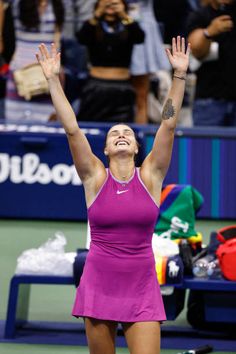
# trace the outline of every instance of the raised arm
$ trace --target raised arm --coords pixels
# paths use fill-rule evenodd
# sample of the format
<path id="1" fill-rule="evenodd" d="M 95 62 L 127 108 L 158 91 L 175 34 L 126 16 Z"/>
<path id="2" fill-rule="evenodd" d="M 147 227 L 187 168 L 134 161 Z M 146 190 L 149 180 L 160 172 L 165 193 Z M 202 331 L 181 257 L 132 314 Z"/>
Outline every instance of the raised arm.
<path id="1" fill-rule="evenodd" d="M 48 83 L 51 96 L 57 115 L 62 124 L 67 135 L 70 148 L 75 166 L 80 178 L 85 185 L 89 180 L 94 179 L 99 175 L 105 175 L 105 168 L 101 161 L 93 154 L 87 139 L 79 127 L 73 110 L 65 95 L 59 80 L 60 60 L 60 55 L 57 51 L 55 44 L 52 44 L 50 53 L 44 44 L 39 45 L 39 53 L 36 54 L 37 59 L 41 66 Z"/>
<path id="2" fill-rule="evenodd" d="M 151 151 L 144 161 L 141 167 L 141 174 L 143 175 L 143 179 L 149 184 L 150 179 L 154 184 L 158 181 L 160 186 L 168 169 L 170 163 L 174 138 L 175 130 L 183 99 L 185 88 L 185 84 L 186 74 L 189 61 L 190 47 L 189 43 L 186 50 L 185 43 L 185 39 L 183 38 L 177 37 L 177 41 L 174 37 L 172 43 L 172 52 L 167 49 L 167 55 L 174 71 L 172 85 L 164 106 L 162 114 L 162 121 L 155 137 L 153 146 Z"/>

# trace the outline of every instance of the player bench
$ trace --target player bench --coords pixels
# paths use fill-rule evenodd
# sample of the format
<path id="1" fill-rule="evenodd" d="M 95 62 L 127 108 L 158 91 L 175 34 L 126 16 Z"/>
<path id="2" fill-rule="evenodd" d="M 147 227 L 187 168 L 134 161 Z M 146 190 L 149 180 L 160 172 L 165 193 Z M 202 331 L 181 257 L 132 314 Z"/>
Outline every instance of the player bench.
<path id="1" fill-rule="evenodd" d="M 185 294 L 187 289 L 200 291 L 204 291 L 204 302 L 206 321 L 220 321 L 230 323 L 236 323 L 236 304 L 235 302 L 236 282 L 234 282 L 223 280 L 213 280 L 190 278 L 184 278 L 183 283 L 175 285 L 172 293 L 163 297 L 168 320 L 174 320 L 184 308 Z M 14 338 L 16 330 L 26 324 L 28 319 L 28 315 L 31 285 L 37 284 L 48 285 L 74 285 L 74 278 L 69 276 L 18 275 L 14 275 L 11 280 L 9 291 L 8 306 L 5 327 L 4 337 L 7 339 Z"/>

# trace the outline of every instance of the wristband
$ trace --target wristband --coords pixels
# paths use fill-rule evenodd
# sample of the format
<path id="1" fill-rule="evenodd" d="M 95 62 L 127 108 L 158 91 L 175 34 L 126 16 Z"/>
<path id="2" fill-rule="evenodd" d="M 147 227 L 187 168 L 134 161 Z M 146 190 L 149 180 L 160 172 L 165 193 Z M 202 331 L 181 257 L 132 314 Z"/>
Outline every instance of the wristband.
<path id="1" fill-rule="evenodd" d="M 207 29 L 204 29 L 203 32 L 205 38 L 209 40 L 213 39 L 212 38 L 209 33 Z"/>
<path id="2" fill-rule="evenodd" d="M 181 77 L 176 75 L 173 75 L 173 78 L 176 78 L 181 80 L 186 81 L 186 78 L 185 77 Z"/>

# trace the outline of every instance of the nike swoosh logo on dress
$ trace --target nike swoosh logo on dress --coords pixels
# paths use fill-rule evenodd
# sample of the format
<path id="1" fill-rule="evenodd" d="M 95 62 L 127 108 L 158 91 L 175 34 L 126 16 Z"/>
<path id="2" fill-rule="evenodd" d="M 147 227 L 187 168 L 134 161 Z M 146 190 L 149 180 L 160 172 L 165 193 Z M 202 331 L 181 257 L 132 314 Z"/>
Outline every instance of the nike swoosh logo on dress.
<path id="1" fill-rule="evenodd" d="M 129 191 L 127 190 L 123 190 L 121 191 L 117 190 L 117 194 L 121 194 L 127 192 Z"/>

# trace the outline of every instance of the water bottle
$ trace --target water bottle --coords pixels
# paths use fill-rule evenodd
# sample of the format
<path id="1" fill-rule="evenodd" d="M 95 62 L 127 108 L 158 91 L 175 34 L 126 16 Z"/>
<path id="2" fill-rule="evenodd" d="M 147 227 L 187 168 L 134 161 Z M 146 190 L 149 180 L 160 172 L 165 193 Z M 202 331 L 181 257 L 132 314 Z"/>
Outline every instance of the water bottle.
<path id="1" fill-rule="evenodd" d="M 208 278 L 208 273 L 209 264 L 215 260 L 215 259 L 214 255 L 208 255 L 204 257 L 199 259 L 194 263 L 193 268 L 193 274 L 195 277 L 204 278 Z"/>
<path id="2" fill-rule="evenodd" d="M 214 260 L 208 264 L 207 274 L 210 280 L 211 279 L 222 279 L 222 274 L 218 259 L 216 259 Z"/>

